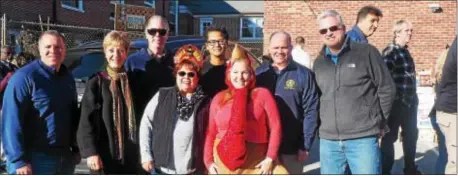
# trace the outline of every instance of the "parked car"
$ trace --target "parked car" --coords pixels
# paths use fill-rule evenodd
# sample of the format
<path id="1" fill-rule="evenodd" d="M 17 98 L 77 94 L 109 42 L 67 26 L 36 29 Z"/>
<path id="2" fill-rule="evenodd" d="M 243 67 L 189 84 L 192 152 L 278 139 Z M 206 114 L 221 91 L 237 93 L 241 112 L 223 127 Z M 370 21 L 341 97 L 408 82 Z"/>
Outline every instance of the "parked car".
<path id="1" fill-rule="evenodd" d="M 64 65 L 66 65 L 72 73 L 75 79 L 77 89 L 78 97 L 78 102 L 80 102 L 84 93 L 85 84 L 90 77 L 96 73 L 101 71 L 105 68 L 106 60 L 103 51 L 103 45 L 102 41 L 91 41 L 83 44 L 77 47 L 69 49 L 67 52 L 67 57 L 64 62 Z M 204 37 L 182 36 L 171 36 L 166 44 L 166 49 L 174 53 L 182 46 L 188 44 L 192 44 L 198 46 L 204 54 L 207 52 L 204 45 L 205 41 Z M 143 48 L 147 48 L 148 45 L 146 39 L 140 39 L 131 41 L 129 55 Z M 255 68 L 259 66 L 263 62 L 257 59 L 251 52 L 247 52 Z M 233 47 L 234 47 L 235 42 L 229 41 L 229 48 L 226 53 L 226 58 L 229 58 Z"/>

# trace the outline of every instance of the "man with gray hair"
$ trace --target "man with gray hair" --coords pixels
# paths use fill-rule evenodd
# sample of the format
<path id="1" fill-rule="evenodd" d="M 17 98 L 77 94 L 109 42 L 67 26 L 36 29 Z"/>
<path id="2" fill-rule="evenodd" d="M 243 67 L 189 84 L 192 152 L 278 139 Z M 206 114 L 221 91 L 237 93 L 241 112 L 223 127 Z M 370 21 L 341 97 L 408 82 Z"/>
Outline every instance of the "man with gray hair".
<path id="1" fill-rule="evenodd" d="M 48 175 L 55 174 L 74 174 L 75 165 L 80 161 L 79 151 L 76 144 L 76 132 L 79 121 L 79 111 L 77 105 L 77 96 L 74 78 L 64 65 L 62 65 L 66 54 L 66 48 L 64 39 L 61 34 L 56 31 L 47 31 L 42 33 L 39 39 L 39 46 L 40 58 L 17 70 L 11 78 L 6 88 L 5 96 L 3 100 L 2 125 L 2 134 L 3 144 L 7 160 L 7 170 L 9 174 L 16 174 L 20 175 L 25 174 L 44 174 Z"/>
<path id="2" fill-rule="evenodd" d="M 145 35 L 148 42 L 148 48 L 144 48 L 137 52 L 130 55 L 125 62 L 125 68 L 128 74 L 132 92 L 132 96 L 134 97 L 135 117 L 138 117 L 137 122 L 140 122 L 146 106 L 156 92 L 162 87 L 167 87 L 175 85 L 175 79 L 173 73 L 174 65 L 173 54 L 166 50 L 165 45 L 167 41 L 169 33 L 169 24 L 167 20 L 161 16 L 155 15 L 149 18 L 145 26 Z M 149 174 L 154 166 L 153 161 L 142 161 L 142 166 Z M 139 155 L 139 152 L 134 154 Z"/>
<path id="3" fill-rule="evenodd" d="M 395 93 L 395 87 L 389 72 L 383 62 L 380 54 L 376 48 L 368 44 L 357 44 L 345 35 L 345 26 L 341 15 L 333 10 L 326 10 L 318 16 L 319 33 L 324 45 L 315 62 L 313 68 L 321 95 L 320 100 L 320 125 L 319 129 L 320 141 L 320 154 L 321 174 L 345 174 L 347 163 L 352 174 L 381 174 L 379 139 L 386 129 L 385 124 L 390 112 Z"/>
<path id="4" fill-rule="evenodd" d="M 282 141 L 280 145 L 279 153 L 280 159 L 290 174 L 303 174 L 303 170 L 305 165 L 305 161 L 308 157 L 316 133 L 319 97 L 316 85 L 311 70 L 293 61 L 291 54 L 292 47 L 291 40 L 291 36 L 287 33 L 283 31 L 277 31 L 272 34 L 269 40 L 270 41 L 268 51 L 272 59 L 272 63 L 267 62 L 256 69 L 256 83 L 260 86 L 269 89 L 275 96 L 276 101 L 281 118 L 282 130 Z"/>
<path id="5" fill-rule="evenodd" d="M 418 98 L 416 92 L 416 79 L 415 64 L 407 45 L 410 41 L 412 34 L 412 24 L 406 20 L 397 20 L 393 27 L 393 41 L 382 52 L 383 58 L 392 77 L 396 85 L 396 97 L 390 115 L 388 122 L 388 125 L 391 130 L 383 138 L 381 146 L 382 156 L 382 174 L 390 174 L 394 161 L 394 143 L 398 138 L 399 127 L 403 128 L 401 132 L 404 156 L 404 174 L 420 174 L 415 164 L 416 147 L 418 136 L 417 120 Z"/>

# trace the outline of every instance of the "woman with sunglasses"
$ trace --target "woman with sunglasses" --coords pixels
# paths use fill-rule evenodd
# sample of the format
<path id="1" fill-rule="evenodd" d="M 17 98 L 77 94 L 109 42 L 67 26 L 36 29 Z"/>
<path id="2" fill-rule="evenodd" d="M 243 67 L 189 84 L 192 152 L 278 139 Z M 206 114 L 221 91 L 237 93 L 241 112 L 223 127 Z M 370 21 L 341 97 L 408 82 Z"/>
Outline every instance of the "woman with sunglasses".
<path id="1" fill-rule="evenodd" d="M 210 174 L 288 174 L 285 168 L 277 163 L 277 152 L 279 148 L 281 140 L 281 127 L 279 113 L 274 99 L 271 93 L 265 88 L 255 88 L 255 74 L 247 55 L 237 44 L 232 53 L 231 60 L 227 65 L 225 81 L 229 88 L 217 94 L 212 101 L 210 109 L 209 122 L 204 151 L 204 160 Z"/>
<path id="2" fill-rule="evenodd" d="M 199 78 L 199 73 L 202 67 L 201 53 L 196 46 L 190 45 L 185 45 L 177 51 L 175 57 L 178 61 L 175 65 L 174 71 L 176 78 L 176 86 L 171 87 L 161 88 L 154 96 L 147 105 L 141 121 L 140 130 L 140 142 L 141 162 L 144 170 L 151 173 L 166 174 L 203 174 L 205 169 L 203 162 L 203 147 L 210 100 L 203 92 L 201 88 L 198 84 Z"/>
<path id="3" fill-rule="evenodd" d="M 87 158 L 87 164 L 93 174 L 136 174 L 141 170 L 139 166 L 138 134 L 137 125 L 138 123 L 135 117 L 135 113 L 132 101 L 132 96 L 127 75 L 124 69 L 124 63 L 126 60 L 130 43 L 126 33 L 117 31 L 112 31 L 105 36 L 103 43 L 104 52 L 107 63 L 105 71 L 98 73 L 88 81 L 81 104 L 81 116 L 77 134 L 78 145 L 83 158 Z"/>

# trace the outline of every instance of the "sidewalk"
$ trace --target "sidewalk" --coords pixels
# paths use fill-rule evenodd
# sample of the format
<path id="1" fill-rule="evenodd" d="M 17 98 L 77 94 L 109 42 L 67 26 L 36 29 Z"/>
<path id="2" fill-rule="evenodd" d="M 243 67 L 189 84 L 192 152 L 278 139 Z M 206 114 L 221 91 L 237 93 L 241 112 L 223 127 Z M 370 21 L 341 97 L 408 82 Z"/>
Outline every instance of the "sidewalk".
<path id="1" fill-rule="evenodd" d="M 428 175 L 434 174 L 434 170 L 435 162 L 438 156 L 438 152 L 436 148 L 436 144 L 432 142 L 427 141 L 423 141 L 419 139 L 417 143 L 417 147 L 416 162 L 418 165 L 419 169 L 423 174 Z M 312 150 L 310 158 L 307 162 L 309 164 L 305 168 L 306 174 L 311 175 L 320 175 L 319 150 L 319 142 L 315 140 Z M 403 164 L 404 166 L 403 157 L 402 144 L 398 140 L 395 144 L 395 163 L 393 167 L 392 174 L 399 175 L 403 175 Z M 86 160 L 84 160 L 76 167 L 75 174 L 89 174 L 89 171 L 86 165 Z"/>

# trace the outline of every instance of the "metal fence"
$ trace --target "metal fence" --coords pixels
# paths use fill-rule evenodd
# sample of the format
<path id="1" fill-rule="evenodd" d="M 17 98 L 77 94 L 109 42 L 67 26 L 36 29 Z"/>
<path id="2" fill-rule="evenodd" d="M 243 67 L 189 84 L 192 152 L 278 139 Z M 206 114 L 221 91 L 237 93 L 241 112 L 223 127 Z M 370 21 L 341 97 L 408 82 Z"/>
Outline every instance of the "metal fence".
<path id="1" fill-rule="evenodd" d="M 107 29 L 86 27 L 66 25 L 42 23 L 25 21 L 6 20 L 6 23 L 1 17 L 1 22 L 0 31 L 2 31 L 0 38 L 2 42 L 1 45 L 9 45 L 16 49 L 15 47 L 20 47 L 19 51 L 27 52 L 37 56 L 39 55 L 38 48 L 38 37 L 42 31 L 51 30 L 57 30 L 64 36 L 67 48 L 71 48 L 94 41 L 102 41 L 105 35 L 113 29 Z M 257 57 L 263 56 L 263 40 L 256 40 L 250 41 L 242 40 L 236 42 L 248 49 L 251 53 Z M 144 33 L 134 32 L 128 32 L 130 40 L 145 38 Z"/>

